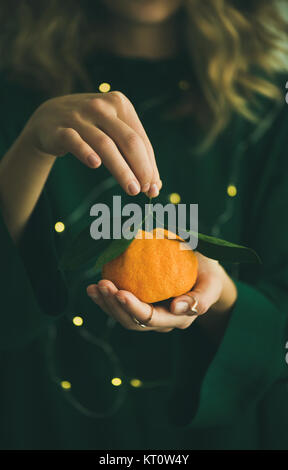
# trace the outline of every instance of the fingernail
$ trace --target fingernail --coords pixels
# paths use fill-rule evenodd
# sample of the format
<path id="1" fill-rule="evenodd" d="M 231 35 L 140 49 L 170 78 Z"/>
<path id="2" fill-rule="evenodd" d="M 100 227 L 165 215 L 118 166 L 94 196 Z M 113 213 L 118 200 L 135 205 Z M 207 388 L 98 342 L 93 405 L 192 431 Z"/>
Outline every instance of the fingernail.
<path id="1" fill-rule="evenodd" d="M 100 158 L 96 155 L 94 154 L 90 154 L 87 159 L 88 165 L 92 168 L 96 168 L 100 166 L 101 162 Z"/>
<path id="2" fill-rule="evenodd" d="M 109 295 L 109 291 L 108 288 L 103 286 L 104 287 L 100 286 L 102 287 L 99 286 L 100 291 L 104 296 L 108 296 Z"/>
<path id="3" fill-rule="evenodd" d="M 131 195 L 135 195 L 139 193 L 140 192 L 140 188 L 139 184 L 135 181 L 132 181 L 128 186 L 128 190 L 130 194 Z"/>
<path id="4" fill-rule="evenodd" d="M 188 310 L 189 306 L 188 302 L 179 301 L 178 303 L 177 301 L 174 311 L 176 313 L 184 313 Z"/>
<path id="5" fill-rule="evenodd" d="M 159 194 L 159 190 L 157 185 L 156 184 L 152 184 L 150 188 L 149 193 L 150 197 L 157 197 Z"/>
<path id="6" fill-rule="evenodd" d="M 147 183 L 143 185 L 141 189 L 143 193 L 144 192 L 145 193 L 146 191 L 147 193 L 150 187 L 150 183 Z"/>
<path id="7" fill-rule="evenodd" d="M 115 296 L 116 299 L 122 304 L 126 304 L 126 300 L 121 297 Z"/>

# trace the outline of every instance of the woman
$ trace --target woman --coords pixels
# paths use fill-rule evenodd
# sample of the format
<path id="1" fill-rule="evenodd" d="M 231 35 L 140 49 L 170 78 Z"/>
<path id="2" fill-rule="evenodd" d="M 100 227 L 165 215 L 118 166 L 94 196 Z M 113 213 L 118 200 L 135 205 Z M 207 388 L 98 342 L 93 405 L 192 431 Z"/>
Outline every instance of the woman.
<path id="1" fill-rule="evenodd" d="M 11 25 L 7 19 L 8 5 L 2 11 L 1 144 L 0 186 L 2 222 L 2 318 L 1 322 L 2 376 L 2 449 L 250 449 L 287 448 L 287 367 L 285 356 L 288 269 L 287 234 L 287 109 L 284 105 L 286 67 L 279 42 L 287 27 L 274 1 L 265 3 L 255 0 L 242 7 L 238 1 L 162 0 L 101 0 L 69 3 L 69 9 L 60 2 L 20 2 Z M 140 193 L 174 202 L 198 203 L 201 231 L 256 248 L 264 263 L 260 266 L 226 267 L 198 253 L 199 275 L 193 291 L 164 305 L 149 306 L 105 279 L 96 284 L 85 270 L 68 282 L 58 268 L 59 258 L 72 236 L 78 233 L 92 203 L 118 193 L 121 188 L 126 195 L 137 197 Z"/>

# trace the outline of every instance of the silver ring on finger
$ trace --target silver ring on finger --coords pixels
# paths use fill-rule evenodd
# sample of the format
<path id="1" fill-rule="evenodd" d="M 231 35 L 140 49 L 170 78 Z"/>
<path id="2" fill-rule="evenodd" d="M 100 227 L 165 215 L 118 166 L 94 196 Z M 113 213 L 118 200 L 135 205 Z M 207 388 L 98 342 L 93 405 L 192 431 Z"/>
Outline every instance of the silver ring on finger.
<path id="1" fill-rule="evenodd" d="M 137 325 L 143 328 L 145 328 L 149 325 L 146 324 L 149 323 L 151 320 L 154 312 L 154 308 L 153 305 L 150 305 L 151 309 L 149 317 L 146 321 L 145 323 L 139 321 L 136 317 L 132 316 L 132 318 Z"/>
<path id="2" fill-rule="evenodd" d="M 198 302 L 198 300 L 196 299 L 194 299 L 194 303 L 191 308 L 191 311 L 197 314 L 198 314 L 197 308 Z"/>
<path id="3" fill-rule="evenodd" d="M 139 321 L 136 317 L 132 316 L 133 321 L 139 326 L 143 328 L 147 328 L 147 325 L 144 324 Z"/>

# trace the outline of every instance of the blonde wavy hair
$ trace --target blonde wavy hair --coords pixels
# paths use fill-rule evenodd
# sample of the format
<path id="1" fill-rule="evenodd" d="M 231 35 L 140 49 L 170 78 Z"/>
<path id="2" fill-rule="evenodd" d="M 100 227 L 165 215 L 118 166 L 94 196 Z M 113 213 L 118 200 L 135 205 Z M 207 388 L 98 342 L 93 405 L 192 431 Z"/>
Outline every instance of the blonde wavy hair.
<path id="1" fill-rule="evenodd" d="M 287 53 L 287 22 L 280 13 L 277 0 L 187 0 L 184 2 L 186 25 L 186 43 L 198 89 L 196 94 L 191 91 L 191 102 L 195 114 L 195 97 L 197 96 L 197 115 L 200 122 L 205 122 L 206 136 L 206 146 L 210 144 L 228 124 L 232 113 L 236 112 L 250 121 L 258 121 L 257 98 L 262 96 L 272 100 L 283 100 L 283 92 L 276 86 L 275 77 L 288 69 L 284 58 Z M 94 92 L 85 63 L 88 55 L 98 49 L 91 17 L 95 22 L 103 13 L 103 6 L 95 0 L 70 1 L 51 0 L 47 2 L 39 0 L 22 0 L 16 4 L 11 18 L 11 1 L 2 1 L 0 16 L 1 25 L 0 38 L 0 68 L 7 70 L 17 79 L 39 88 L 49 96 L 55 96 L 79 91 L 79 87 L 88 92 Z"/>

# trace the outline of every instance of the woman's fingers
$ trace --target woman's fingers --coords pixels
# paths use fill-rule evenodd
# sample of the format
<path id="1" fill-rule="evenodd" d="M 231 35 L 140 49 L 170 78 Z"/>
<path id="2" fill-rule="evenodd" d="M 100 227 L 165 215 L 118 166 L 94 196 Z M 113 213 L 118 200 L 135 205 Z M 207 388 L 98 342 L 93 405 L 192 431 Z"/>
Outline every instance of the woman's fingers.
<path id="1" fill-rule="evenodd" d="M 217 276 L 215 272 L 204 272 L 199 274 L 196 284 L 190 292 L 175 298 L 171 301 L 170 309 L 172 313 L 183 315 L 184 313 L 187 315 L 201 315 L 207 312 L 212 305 L 217 302 L 221 294 L 222 288 L 222 282 L 219 276 Z"/>
<path id="2" fill-rule="evenodd" d="M 101 129 L 115 142 L 121 153 L 121 154 L 128 164 L 141 186 L 141 190 L 145 192 L 149 190 L 151 183 L 154 178 L 154 170 L 144 142 L 141 136 L 132 128 L 120 119 L 118 118 L 104 118 L 103 116 L 101 123 Z"/>
<path id="3" fill-rule="evenodd" d="M 93 95 L 88 99 L 84 108 L 84 115 L 86 115 L 90 123 L 94 124 L 113 140 L 130 167 L 139 183 L 142 191 L 152 197 L 156 197 L 158 195 L 162 185 L 159 175 L 152 146 L 132 103 L 123 93 L 116 91 L 103 94 L 97 96 Z"/>
<path id="4" fill-rule="evenodd" d="M 100 281 L 98 285 L 92 285 L 87 288 L 87 293 L 92 299 L 103 310 L 121 324 L 124 328 L 128 329 L 139 330 L 140 328 L 133 319 L 133 318 L 127 311 L 124 307 L 117 299 L 115 294 L 119 291 L 110 281 Z M 151 331 L 152 328 L 147 327 L 144 331 Z"/>
<path id="5" fill-rule="evenodd" d="M 117 289 L 114 284 L 107 280 L 101 280 L 97 286 L 88 286 L 87 291 L 88 295 L 93 299 L 105 311 L 110 314 L 125 327 L 129 329 L 143 330 L 147 331 L 152 330 L 166 332 L 170 331 L 174 328 L 178 328 L 183 329 L 189 327 L 194 320 L 194 318 L 184 315 L 173 315 L 168 309 L 161 305 L 153 307 L 149 304 L 142 302 L 129 292 Z M 134 321 L 133 317 L 141 323 L 145 324 L 147 328 L 143 328 Z"/>
<path id="6" fill-rule="evenodd" d="M 161 184 L 152 146 L 132 104 L 126 96 L 118 91 L 109 93 L 82 93 L 53 98 L 46 101 L 37 109 L 29 121 L 29 139 L 34 147 L 40 151 L 56 157 L 71 153 L 83 163 L 91 168 L 97 168 L 102 161 L 126 192 L 131 195 L 135 195 L 142 191 L 154 198 L 158 195 Z"/>
<path id="7" fill-rule="evenodd" d="M 84 124 L 80 130 L 81 137 L 97 152 L 105 166 L 115 178 L 126 192 L 131 195 L 135 195 L 139 193 L 141 189 L 141 184 L 136 176 L 126 161 L 121 154 L 117 146 L 111 138 L 101 130 L 91 124 Z"/>
<path id="8" fill-rule="evenodd" d="M 191 325 L 193 319 L 186 315 L 173 315 L 168 309 L 162 305 L 152 306 L 141 301 L 130 292 L 119 290 L 115 297 L 124 307 L 129 314 L 134 316 L 137 320 L 153 329 L 172 329 L 177 328 L 184 329 Z"/>
<path id="9" fill-rule="evenodd" d="M 151 143 L 143 126 L 132 103 L 126 98 L 128 102 L 126 107 L 122 108 L 118 113 L 118 117 L 125 122 L 141 136 L 146 147 L 147 153 L 149 157 L 152 167 L 154 175 L 152 180 L 149 195 L 154 198 L 160 190 L 162 186 L 162 182 L 160 180 L 159 172 L 157 166 L 153 148 Z M 154 183 L 157 187 L 152 188 Z M 128 107 L 128 112 L 126 111 Z"/>
<path id="10" fill-rule="evenodd" d="M 83 163 L 91 168 L 98 168 L 101 164 L 101 158 L 95 151 L 88 143 L 84 141 L 76 130 L 72 128 L 59 128 L 56 135 L 56 139 L 59 143 L 59 152 L 64 154 L 71 153 Z"/>

